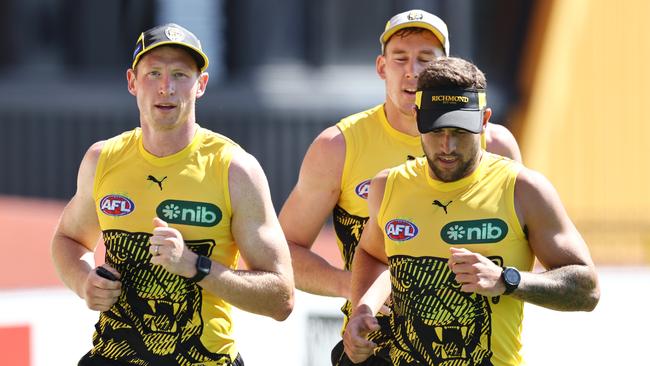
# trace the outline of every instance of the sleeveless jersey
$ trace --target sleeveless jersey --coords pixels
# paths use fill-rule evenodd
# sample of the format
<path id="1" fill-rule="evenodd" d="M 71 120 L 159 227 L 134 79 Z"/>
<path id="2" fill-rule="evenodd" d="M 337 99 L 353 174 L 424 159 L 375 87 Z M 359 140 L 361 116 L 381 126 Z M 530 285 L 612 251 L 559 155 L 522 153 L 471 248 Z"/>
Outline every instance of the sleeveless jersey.
<path id="1" fill-rule="evenodd" d="M 171 274 L 161 267 L 150 264 L 149 242 L 153 229 L 152 219 L 157 216 L 181 232 L 189 249 L 231 268 L 236 268 L 239 252 L 231 234 L 231 209 L 228 182 L 228 170 L 234 149 L 239 149 L 238 145 L 223 136 L 200 127 L 190 145 L 173 155 L 159 158 L 144 150 L 140 127 L 106 141 L 99 157 L 94 184 L 94 198 L 106 249 L 106 262 L 122 274 L 122 290 L 118 302 L 108 311 L 101 313 L 93 339 L 92 353 L 112 360 L 142 365 L 231 365 L 237 354 L 232 334 L 231 305 L 183 277 Z"/>
<path id="2" fill-rule="evenodd" d="M 341 193 L 333 214 L 333 222 L 339 248 L 346 271 L 350 270 L 355 250 L 359 241 L 364 226 L 368 219 L 367 199 L 370 180 L 378 173 L 383 170 L 400 164 L 408 160 L 423 155 L 419 136 L 410 136 L 394 129 L 387 121 L 383 104 L 367 110 L 347 117 L 338 122 L 337 126 L 344 136 L 346 144 L 346 152 L 341 184 Z M 387 317 L 379 316 L 380 330 L 371 334 L 369 338 L 382 347 L 390 340 L 389 321 Z M 351 303 L 347 300 L 341 309 L 345 316 L 343 326 L 344 330 L 351 311 Z"/>
<path id="3" fill-rule="evenodd" d="M 509 159 L 483 151 L 482 161 L 472 174 L 455 182 L 444 183 L 431 178 L 426 158 L 419 158 L 390 170 L 377 222 L 384 234 L 385 251 L 388 257 L 393 299 L 391 326 L 394 339 L 390 352 L 393 363 L 398 366 L 451 364 L 476 365 L 522 365 L 520 335 L 523 316 L 523 302 L 509 296 L 486 297 L 471 293 L 462 292 L 447 264 L 451 247 L 463 247 L 482 254 L 500 266 L 513 266 L 526 271 L 532 270 L 534 257 L 514 209 L 514 185 L 521 165 Z"/>

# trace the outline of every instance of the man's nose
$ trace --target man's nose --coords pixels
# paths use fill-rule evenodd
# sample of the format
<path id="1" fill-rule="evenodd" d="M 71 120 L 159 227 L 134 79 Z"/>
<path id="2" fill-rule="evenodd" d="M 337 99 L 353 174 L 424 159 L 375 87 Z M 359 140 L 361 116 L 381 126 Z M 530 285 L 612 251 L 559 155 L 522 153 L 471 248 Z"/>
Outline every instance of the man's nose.
<path id="1" fill-rule="evenodd" d="M 173 83 L 170 77 L 166 76 L 162 78 L 159 88 L 159 94 L 162 95 L 173 95 L 175 92 L 175 88 Z"/>
<path id="2" fill-rule="evenodd" d="M 451 133 L 447 132 L 445 132 L 442 137 L 441 142 L 441 149 L 443 153 L 448 154 L 452 153 L 455 151 L 457 143 L 456 139 Z"/>
<path id="3" fill-rule="evenodd" d="M 406 78 L 409 79 L 417 79 L 420 71 L 418 68 L 418 63 L 414 61 L 408 61 L 406 65 Z"/>
<path id="4" fill-rule="evenodd" d="M 406 68 L 406 77 L 409 78 L 418 79 L 419 75 L 420 72 L 424 69 L 424 65 L 423 65 L 416 59 L 407 62 Z"/>

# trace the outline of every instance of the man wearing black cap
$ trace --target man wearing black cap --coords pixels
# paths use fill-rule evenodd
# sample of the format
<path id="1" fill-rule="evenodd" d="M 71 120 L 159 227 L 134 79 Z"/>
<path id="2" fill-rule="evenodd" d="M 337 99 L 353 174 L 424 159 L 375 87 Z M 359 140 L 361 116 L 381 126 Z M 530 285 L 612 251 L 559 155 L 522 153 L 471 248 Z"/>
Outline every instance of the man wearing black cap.
<path id="1" fill-rule="evenodd" d="M 447 25 L 437 16 L 421 10 L 411 10 L 394 15 L 387 23 L 380 37 L 381 53 L 376 60 L 376 69 L 380 78 L 385 81 L 386 100 L 380 105 L 345 118 L 319 135 L 306 153 L 296 185 L 281 210 L 280 220 L 290 245 L 297 288 L 320 295 L 350 298 L 350 271 L 355 249 L 368 216 L 367 191 L 370 179 L 381 170 L 423 155 L 414 113 L 415 95 L 418 73 L 435 58 L 449 55 L 450 47 Z M 330 213 L 332 214 L 338 245 L 344 265 L 343 271 L 331 265 L 310 249 Z M 483 137 L 488 150 L 517 160 L 521 159 L 518 146 L 511 133 L 499 125 L 490 125 Z M 332 365 L 348 365 L 341 341 L 332 352 Z M 388 318 L 380 318 L 384 335 L 376 332 L 371 336 L 381 345 L 389 332 Z M 386 365 L 385 353 L 368 359 L 365 365 Z M 346 318 L 350 313 L 349 301 L 342 308 Z"/>
<path id="2" fill-rule="evenodd" d="M 92 350 L 81 359 L 78 365 L 244 365 L 232 336 L 231 305 L 279 320 L 287 319 L 293 307 L 293 276 L 287 244 L 273 208 L 266 178 L 258 162 L 230 139 L 201 127 L 195 122 L 195 102 L 204 94 L 208 81 L 208 59 L 195 35 L 177 24 L 166 24 L 143 32 L 137 40 L 131 67 L 127 72 L 128 91 L 135 96 L 140 113 L 140 127 L 91 146 L 81 163 L 76 194 L 65 208 L 52 242 L 52 253 L 55 266 L 64 283 L 84 299 L 90 309 L 101 311 L 95 330 Z M 92 259 L 100 232 L 106 247 L 105 265 L 95 268 Z M 240 253 L 250 270 L 236 270 Z"/>
<path id="3" fill-rule="evenodd" d="M 482 150 L 480 134 L 486 127 L 492 111 L 486 107 L 486 82 L 483 73 L 469 62 L 456 58 L 442 58 L 434 61 L 419 75 L 416 99 L 416 120 L 425 156 L 383 171 L 373 178 L 368 199 L 370 215 L 353 261 L 351 298 L 353 311 L 344 335 L 345 351 L 353 362 L 363 362 L 377 346 L 366 335 L 379 327 L 375 315 L 389 294 L 392 298 L 390 358 L 393 365 L 521 365 L 521 330 L 524 301 L 560 311 L 592 311 L 600 297 L 596 272 L 586 244 L 566 213 L 555 190 L 545 177 L 513 161 Z M 532 273 L 535 257 L 546 268 L 546 272 Z"/>

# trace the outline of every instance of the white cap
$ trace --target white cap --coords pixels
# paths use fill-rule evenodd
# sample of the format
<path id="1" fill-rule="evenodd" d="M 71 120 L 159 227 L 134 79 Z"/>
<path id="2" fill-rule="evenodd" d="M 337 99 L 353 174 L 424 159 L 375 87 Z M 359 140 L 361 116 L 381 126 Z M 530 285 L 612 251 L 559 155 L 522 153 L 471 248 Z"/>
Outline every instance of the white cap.
<path id="1" fill-rule="evenodd" d="M 444 51 L 446 56 L 449 56 L 449 39 L 447 25 L 442 19 L 432 14 L 422 10 L 414 9 L 393 16 L 387 23 L 384 31 L 380 37 L 380 42 L 382 46 L 382 53 L 383 53 L 385 45 L 389 38 L 398 31 L 405 28 L 412 27 L 427 29 L 433 33 L 443 46 Z"/>

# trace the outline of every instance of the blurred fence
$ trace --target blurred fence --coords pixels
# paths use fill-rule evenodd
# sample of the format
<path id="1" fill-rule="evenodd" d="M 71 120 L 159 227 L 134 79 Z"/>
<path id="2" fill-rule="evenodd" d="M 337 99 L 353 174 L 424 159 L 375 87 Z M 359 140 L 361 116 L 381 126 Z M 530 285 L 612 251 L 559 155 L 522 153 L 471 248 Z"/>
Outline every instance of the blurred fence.
<path id="1" fill-rule="evenodd" d="M 114 108 L 110 110 L 94 110 L 90 108 L 75 110 L 39 106 L 31 109 L 20 107 L 2 107 L 0 114 L 0 194 L 34 197 L 68 199 L 75 193 L 77 170 L 85 152 L 93 142 L 109 138 L 122 132 L 139 126 L 137 111 L 132 108 Z M 276 209 L 283 203 L 296 181 L 302 159 L 309 145 L 320 131 L 338 121 L 344 114 L 334 112 L 247 110 L 228 111 L 224 110 L 217 111 L 198 107 L 199 125 L 232 138 L 260 161 L 267 175 Z"/>

